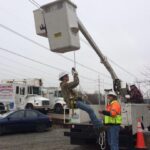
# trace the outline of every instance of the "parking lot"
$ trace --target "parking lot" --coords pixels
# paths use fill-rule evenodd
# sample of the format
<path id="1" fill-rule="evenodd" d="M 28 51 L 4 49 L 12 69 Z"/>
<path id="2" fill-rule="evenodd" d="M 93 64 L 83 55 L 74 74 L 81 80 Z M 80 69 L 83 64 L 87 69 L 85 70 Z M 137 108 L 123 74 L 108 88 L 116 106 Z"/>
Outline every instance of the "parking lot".
<path id="1" fill-rule="evenodd" d="M 28 133 L 14 134 L 4 135 L 0 137 L 0 150 L 89 150 L 93 149 L 93 147 L 89 147 L 74 145 L 70 145 L 70 143 L 69 138 L 64 136 L 64 131 L 65 131 L 69 130 L 67 129 L 60 128 L 55 126 L 47 132 L 35 133 Z"/>

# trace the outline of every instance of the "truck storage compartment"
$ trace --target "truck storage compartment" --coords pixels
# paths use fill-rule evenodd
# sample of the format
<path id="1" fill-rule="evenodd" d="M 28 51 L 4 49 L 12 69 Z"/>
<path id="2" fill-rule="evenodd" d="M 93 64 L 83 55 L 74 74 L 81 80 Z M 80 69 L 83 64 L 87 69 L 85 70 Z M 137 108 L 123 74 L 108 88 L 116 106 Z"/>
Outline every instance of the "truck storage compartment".
<path id="1" fill-rule="evenodd" d="M 97 138 L 92 124 L 73 124 L 70 129 L 70 132 L 65 132 L 64 135 L 66 136 L 70 136 L 70 143 L 74 145 L 98 145 L 98 140 Z M 135 134 L 133 137 L 132 132 L 132 128 L 130 127 L 126 127 L 128 128 L 122 128 L 120 132 L 119 139 L 119 144 L 120 150 L 123 149 L 133 149 L 135 144 Z M 107 148 L 107 133 L 105 138 L 106 144 L 106 150 Z"/>

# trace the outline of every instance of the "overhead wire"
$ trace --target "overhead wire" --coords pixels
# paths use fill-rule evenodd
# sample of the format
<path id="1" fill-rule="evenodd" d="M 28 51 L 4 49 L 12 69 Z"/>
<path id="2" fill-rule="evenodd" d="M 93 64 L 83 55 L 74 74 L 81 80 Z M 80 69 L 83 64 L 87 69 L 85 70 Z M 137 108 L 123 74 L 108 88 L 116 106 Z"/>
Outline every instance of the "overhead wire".
<path id="1" fill-rule="evenodd" d="M 50 77 L 46 74 L 48 74 L 48 73 L 49 72 L 46 72 L 40 69 L 41 68 L 38 69 L 34 67 L 28 65 L 21 62 L 17 62 L 16 60 L 11 59 L 7 57 L 5 57 L 1 55 L 0 54 L 0 58 L 2 58 L 11 62 L 12 64 L 12 62 L 18 64 L 16 65 L 21 65 L 23 67 L 30 68 L 33 72 L 33 69 L 37 71 L 39 71 L 37 72 L 42 74 L 43 75 L 47 75 L 45 76 Z M 50 74 L 51 74 L 53 73 L 49 73 Z"/>
<path id="2" fill-rule="evenodd" d="M 0 47 L 0 50 L 3 51 L 10 53 L 19 57 L 22 57 L 23 58 L 31 61 L 37 63 L 41 65 L 43 65 L 50 68 L 54 69 L 58 71 L 66 71 L 60 68 L 56 67 L 55 67 L 51 65 L 44 63 L 34 59 L 24 56 L 15 52 L 13 52 L 7 49 Z M 95 80 L 84 76 L 80 75 L 81 78 L 93 81 L 95 81 Z"/>
<path id="3" fill-rule="evenodd" d="M 30 2 L 38 8 L 40 8 L 40 6 L 37 2 L 33 0 L 29 0 L 29 2 Z"/>
<path id="4" fill-rule="evenodd" d="M 12 30 L 9 28 L 3 25 L 2 24 L 3 28 L 4 28 L 8 30 L 8 28 L 10 32 L 11 31 L 12 33 L 12 31 L 19 36 L 21 36 L 25 39 L 31 41 L 35 44 L 39 44 L 38 45 L 43 47 L 44 48 L 49 50 L 50 49 L 40 44 L 33 40 L 32 40 L 29 38 L 25 36 L 23 36 L 19 33 L 14 31 L 15 30 Z M 81 66 L 95 72 L 102 74 L 103 73 L 101 73 L 97 71 L 82 64 L 80 64 Z M 63 57 L 68 60 L 72 61 L 74 61 L 69 58 L 62 56 Z M 92 80 L 94 79 L 86 78 L 88 80 Z M 103 74 L 106 78 L 106 75 L 108 77 L 107 75 Z M 39 7 L 41 6 L 39 5 L 38 5 Z M 35 1 L 34 0 L 34 2 L 35 2 Z M 38 3 L 37 2 L 37 4 L 38 4 Z M 37 6 L 36 5 L 36 7 L 37 7 Z M 30 58 L 30 60 L 31 60 L 31 59 Z M 84 78 L 85 78 L 85 77 L 84 76 Z M 110 78 L 111 77 L 109 77 L 109 78 Z"/>
<path id="5" fill-rule="evenodd" d="M 131 73 L 121 66 L 115 62 L 111 59 L 107 57 L 108 60 L 112 62 L 112 64 L 114 64 L 115 65 L 123 71 L 125 72 L 131 76 L 135 78 L 138 78 L 132 73 Z M 82 42 L 84 42 L 89 48 L 90 46 L 87 42 L 82 39 L 81 38 Z"/>
<path id="6" fill-rule="evenodd" d="M 22 38 L 23 38 L 31 42 L 32 42 L 37 45 L 44 48 L 45 49 L 49 50 L 50 49 L 41 44 L 23 35 L 11 29 L 5 26 L 7 28 L 4 28 L 8 30 L 9 29 L 11 30 L 8 31 L 12 31 L 10 32 L 14 31 L 14 33 L 18 35 L 18 36 L 22 36 Z M 96 73 L 101 74 L 106 77 L 111 78 L 109 76 L 99 72 L 98 71 L 94 69 L 84 65 L 78 62 L 76 62 L 76 63 L 85 68 Z M 73 60 L 67 57 L 60 54 L 60 56 L 65 58 L 66 59 L 70 61 L 74 61 Z M 88 78 L 87 77 L 85 78 L 84 76 L 80 76 L 82 77 L 85 79 L 89 80 L 94 81 L 94 79 Z M 0 24 L 1 28 L 3 25 L 3 29 L 4 27 L 4 25 Z M 34 60 L 32 59 L 28 58 L 30 59 L 28 60 Z M 22 57 L 27 58 L 25 56 Z M 57 71 L 58 69 L 57 67 L 57 69 L 55 68 Z M 36 5 L 39 6 L 40 8 L 40 5 Z M 32 0 L 28 0 L 30 1 Z"/>
<path id="7" fill-rule="evenodd" d="M 137 76 L 132 73 L 128 71 L 124 68 L 109 58 L 108 58 L 112 63 L 125 72 L 131 76 L 135 78 L 137 78 Z"/>
<path id="8" fill-rule="evenodd" d="M 11 72 L 17 74 L 21 76 L 25 76 L 29 78 L 31 73 L 32 77 L 33 76 L 37 77 L 37 76 L 34 72 L 33 74 L 33 70 L 32 73 L 31 70 L 29 74 L 29 71 L 25 71 L 25 73 L 22 73 L 21 69 L 20 71 L 20 67 L 18 68 L 17 69 L 15 65 L 15 69 L 14 67 L 11 62 L 11 65 L 10 64 L 6 64 L 2 62 L 0 62 L 0 67 L 5 68 L 2 70 L 6 70 L 7 72 Z M 19 70 L 19 72 L 15 73 L 16 70 Z M 5 60 L 7 59 L 8 60 L 6 57 Z M 19 65 L 21 64 L 19 63 L 18 63 Z M 2 59 L 1 55 L 0 56 Z M 12 62 L 14 61 L 10 61 Z M 13 72 L 12 70 L 13 68 Z M 23 66 L 24 66 L 24 65 L 23 64 Z M 28 68 L 29 68 L 29 67 L 28 66 Z M 9 70 L 8 71 L 8 69 L 9 69 Z"/>
<path id="9" fill-rule="evenodd" d="M 6 74 L 8 79 L 10 74 L 11 76 L 11 78 L 19 78 L 19 76 L 18 76 L 13 73 L 7 71 L 1 70 L 0 79 L 1 80 L 3 80 L 4 78 L 1 79 L 1 77 L 2 73 L 5 77 L 6 76 Z"/>
<path id="10" fill-rule="evenodd" d="M 29 76 L 19 73 L 17 73 L 9 69 L 9 70 L 1 66 L 0 66 L 2 71 L 2 68 L 4 70 L 10 73 L 10 72 L 21 76 L 28 77 L 29 77 Z"/>
<path id="11" fill-rule="evenodd" d="M 0 50 L 5 51 L 7 52 L 15 55 L 23 58 L 29 60 L 33 62 L 35 62 L 42 65 L 52 68 L 58 71 L 65 71 L 63 69 L 56 67 L 53 66 L 39 61 L 28 57 L 22 55 L 11 51 L 7 49 L 0 47 Z"/>
<path id="12" fill-rule="evenodd" d="M 112 63 L 125 72 L 131 76 L 135 78 L 138 78 L 132 73 L 131 73 L 121 66 L 109 58 L 108 58 Z M 34 0 L 29 0 L 30 2 L 38 8 L 40 8 L 41 7 L 39 3 L 38 3 Z M 80 37 L 82 42 L 84 42 L 87 46 L 92 47 L 89 45 L 90 44 L 85 41 Z M 98 71 L 92 69 L 93 71 L 98 73 L 100 72 L 96 72 Z M 102 74 L 101 72 L 100 74 Z M 107 76 L 106 74 L 105 76 Z M 84 65 L 84 67 L 85 67 L 85 66 Z M 91 69 L 91 68 L 90 67 L 90 69 Z M 103 75 L 104 75 L 104 74 L 103 73 Z"/>
<path id="13" fill-rule="evenodd" d="M 42 48 L 46 49 L 47 50 L 51 50 L 49 48 L 31 39 L 26 36 L 24 36 L 24 35 L 19 33 L 8 27 L 2 24 L 0 24 L 0 27 L 4 29 L 17 35 L 28 41 L 33 43 L 37 45 Z M 110 78 L 111 78 L 111 77 L 103 73 L 99 72 L 98 71 L 94 69 L 84 65 L 76 61 L 76 64 L 80 65 L 81 67 L 86 68 L 86 69 L 94 72 L 100 74 L 105 77 Z M 69 61 L 74 62 L 74 60 L 72 60 L 72 59 L 62 55 L 63 54 L 57 54 L 56 52 L 56 55 L 60 55 L 59 56 L 64 58 L 65 59 Z"/>

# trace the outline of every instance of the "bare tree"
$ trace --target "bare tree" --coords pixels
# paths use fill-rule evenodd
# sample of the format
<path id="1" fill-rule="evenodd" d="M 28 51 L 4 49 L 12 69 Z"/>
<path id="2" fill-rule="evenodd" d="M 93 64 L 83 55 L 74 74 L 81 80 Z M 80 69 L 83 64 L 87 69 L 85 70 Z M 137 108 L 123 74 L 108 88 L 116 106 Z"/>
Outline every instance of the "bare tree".
<path id="1" fill-rule="evenodd" d="M 144 96 L 144 98 L 149 99 L 150 99 L 150 67 L 148 66 L 144 66 L 144 71 L 140 73 L 143 75 L 144 80 L 139 82 L 141 83 L 139 84 L 142 84 L 145 89 L 143 94 Z"/>

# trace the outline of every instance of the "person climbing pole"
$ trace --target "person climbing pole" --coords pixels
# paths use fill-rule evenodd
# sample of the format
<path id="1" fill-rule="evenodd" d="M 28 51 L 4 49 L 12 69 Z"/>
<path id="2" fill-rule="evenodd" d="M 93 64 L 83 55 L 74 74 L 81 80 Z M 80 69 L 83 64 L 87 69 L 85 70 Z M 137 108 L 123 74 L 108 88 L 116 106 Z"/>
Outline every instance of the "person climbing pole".
<path id="1" fill-rule="evenodd" d="M 77 108 L 78 108 L 87 112 L 95 129 L 101 132 L 102 131 L 106 130 L 105 129 L 101 121 L 99 120 L 94 112 L 94 111 L 89 105 L 84 103 L 81 97 L 78 97 L 76 91 L 73 89 L 76 88 L 78 86 L 79 82 L 78 74 L 75 68 L 72 68 L 73 81 L 69 82 L 69 76 L 67 72 L 61 72 L 59 75 L 60 85 L 63 97 L 66 102 L 68 107 L 71 108 L 72 108 L 72 101 L 74 101 L 74 107 Z"/>

